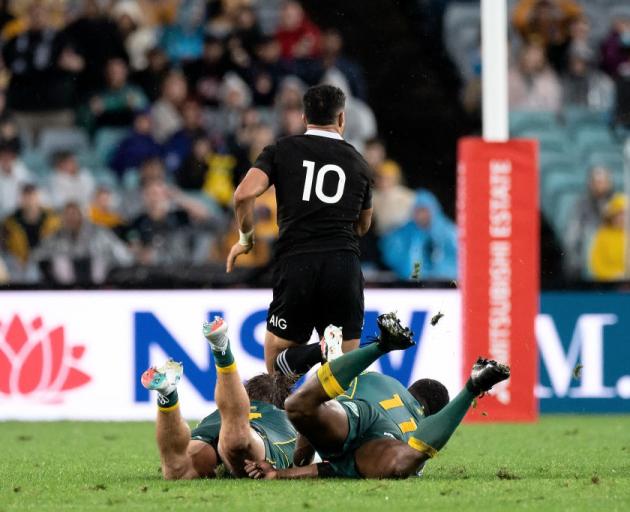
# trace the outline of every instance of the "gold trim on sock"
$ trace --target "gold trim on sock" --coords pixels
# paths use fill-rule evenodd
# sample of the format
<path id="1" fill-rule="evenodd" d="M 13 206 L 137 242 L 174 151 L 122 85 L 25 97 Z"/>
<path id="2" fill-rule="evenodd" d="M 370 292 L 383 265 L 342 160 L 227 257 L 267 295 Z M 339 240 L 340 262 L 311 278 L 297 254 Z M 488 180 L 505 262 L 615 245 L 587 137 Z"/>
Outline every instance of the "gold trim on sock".
<path id="1" fill-rule="evenodd" d="M 170 412 L 174 410 L 179 407 L 179 402 L 177 402 L 177 403 L 171 406 L 167 407 L 162 407 L 158 406 L 158 410 L 162 412 Z"/>
<path id="2" fill-rule="evenodd" d="M 319 368 L 317 372 L 317 376 L 325 392 L 331 399 L 336 397 L 344 393 L 345 391 L 341 386 L 332 372 L 329 362 Z"/>
<path id="3" fill-rule="evenodd" d="M 262 417 L 262 413 L 254 412 L 250 412 L 249 415 L 249 419 L 250 421 L 256 419 L 258 419 Z"/>
<path id="4" fill-rule="evenodd" d="M 438 451 L 423 441 L 418 439 L 414 437 L 411 437 L 408 442 L 409 446 L 414 449 L 429 456 L 430 458 L 434 458 L 438 453 Z"/>
<path id="5" fill-rule="evenodd" d="M 221 367 L 217 365 L 216 366 L 217 372 L 223 374 L 233 373 L 237 370 L 236 366 L 236 362 L 234 362 L 229 365 L 225 367 Z"/>

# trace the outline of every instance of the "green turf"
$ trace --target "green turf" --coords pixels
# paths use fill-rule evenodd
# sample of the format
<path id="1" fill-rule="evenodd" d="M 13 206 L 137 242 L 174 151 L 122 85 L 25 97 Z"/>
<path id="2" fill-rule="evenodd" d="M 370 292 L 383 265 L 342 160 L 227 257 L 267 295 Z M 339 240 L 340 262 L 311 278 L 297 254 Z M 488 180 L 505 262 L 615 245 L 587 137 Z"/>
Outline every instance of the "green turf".
<path id="1" fill-rule="evenodd" d="M 307 510 L 381 512 L 456 510 L 503 511 L 514 510 L 630 510 L 630 416 L 602 417 L 557 417 L 544 417 L 537 425 L 467 425 L 462 427 L 436 460 L 429 464 L 423 478 L 403 481 L 288 481 L 265 482 L 222 479 L 212 481 L 168 482 L 161 480 L 152 423 L 0 423 L 0 437 L 3 449 L 0 455 L 0 510 L 135 510 L 274 511 Z"/>

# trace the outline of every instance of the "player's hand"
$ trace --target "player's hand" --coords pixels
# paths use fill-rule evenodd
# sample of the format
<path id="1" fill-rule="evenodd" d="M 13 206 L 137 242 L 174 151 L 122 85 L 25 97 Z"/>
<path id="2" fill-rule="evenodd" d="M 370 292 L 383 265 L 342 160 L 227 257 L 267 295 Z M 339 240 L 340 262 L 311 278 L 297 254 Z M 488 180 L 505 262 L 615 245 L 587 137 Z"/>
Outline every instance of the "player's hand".
<path id="1" fill-rule="evenodd" d="M 245 466 L 244 468 L 249 477 L 253 479 L 264 479 L 269 480 L 277 478 L 278 471 L 269 463 L 265 461 L 259 461 L 257 462 L 249 460 L 245 460 Z"/>
<path id="2" fill-rule="evenodd" d="M 227 273 L 231 272 L 234 266 L 235 261 L 240 255 L 249 253 L 253 249 L 253 241 L 249 246 L 245 246 L 237 242 L 232 247 L 228 256 L 227 261 L 226 267 Z"/>

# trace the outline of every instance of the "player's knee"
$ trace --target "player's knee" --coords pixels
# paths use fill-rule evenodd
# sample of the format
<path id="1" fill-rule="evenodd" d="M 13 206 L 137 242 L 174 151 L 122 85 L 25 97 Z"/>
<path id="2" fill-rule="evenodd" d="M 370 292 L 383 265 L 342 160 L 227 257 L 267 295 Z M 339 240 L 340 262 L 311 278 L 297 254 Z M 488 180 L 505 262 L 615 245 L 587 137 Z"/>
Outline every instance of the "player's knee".
<path id="1" fill-rule="evenodd" d="M 421 462 L 415 454 L 412 456 L 404 451 L 400 450 L 388 450 L 388 452 L 382 457 L 381 478 L 392 478 L 403 479 L 413 475 L 421 464 Z"/>
<path id="2" fill-rule="evenodd" d="M 284 404 L 285 410 L 290 421 L 294 422 L 304 418 L 304 417 L 308 416 L 308 409 L 306 406 L 305 401 L 301 398 L 301 393 L 298 391 L 286 399 Z"/>

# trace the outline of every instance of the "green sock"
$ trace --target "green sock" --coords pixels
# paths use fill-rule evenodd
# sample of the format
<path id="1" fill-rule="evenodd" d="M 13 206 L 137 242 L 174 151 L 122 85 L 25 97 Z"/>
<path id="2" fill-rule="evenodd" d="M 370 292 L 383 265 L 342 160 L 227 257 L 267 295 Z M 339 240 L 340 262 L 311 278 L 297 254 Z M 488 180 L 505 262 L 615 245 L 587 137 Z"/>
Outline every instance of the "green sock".
<path id="1" fill-rule="evenodd" d="M 432 415 L 421 421 L 413 436 L 409 440 L 409 445 L 413 448 L 426 454 L 431 457 L 435 456 L 440 449 L 443 448 L 463 419 L 476 396 L 469 388 L 468 383 L 466 387 L 438 413 Z"/>
<path id="2" fill-rule="evenodd" d="M 377 343 L 371 344 L 347 353 L 336 359 L 321 366 L 317 373 L 318 378 L 328 396 L 334 398 L 344 393 L 354 378 L 358 375 L 384 354 Z"/>
<path id="3" fill-rule="evenodd" d="M 167 412 L 172 410 L 176 408 L 179 404 L 178 399 L 178 394 L 176 389 L 167 395 L 165 395 L 158 393 L 157 400 L 159 410 L 163 412 Z"/>
<path id="4" fill-rule="evenodd" d="M 212 350 L 213 355 L 217 369 L 221 373 L 229 373 L 235 371 L 236 367 L 234 358 L 230 348 L 230 344 L 228 341 L 223 350 L 217 351 Z"/>

